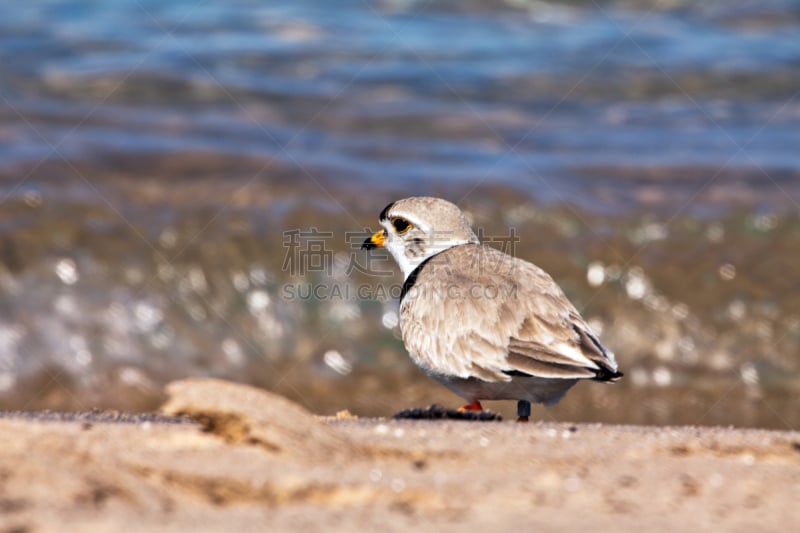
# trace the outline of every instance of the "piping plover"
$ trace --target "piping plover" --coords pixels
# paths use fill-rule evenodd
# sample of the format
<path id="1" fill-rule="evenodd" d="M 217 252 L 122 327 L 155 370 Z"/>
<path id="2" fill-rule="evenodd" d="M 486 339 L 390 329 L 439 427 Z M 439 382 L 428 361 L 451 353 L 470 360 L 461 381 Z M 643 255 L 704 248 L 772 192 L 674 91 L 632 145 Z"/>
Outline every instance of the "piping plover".
<path id="1" fill-rule="evenodd" d="M 517 400 L 519 420 L 528 420 L 531 403 L 555 404 L 579 380 L 614 381 L 622 377 L 612 352 L 606 349 L 551 277 L 537 266 L 487 246 L 482 246 L 465 216 L 457 206 L 443 199 L 428 197 L 411 197 L 391 203 L 380 213 L 379 220 L 383 228 L 364 241 L 363 248 L 385 247 L 403 270 L 404 282 L 400 300 L 400 326 L 403 340 L 411 358 L 424 372 L 470 402 L 460 410 L 480 411 L 480 400 Z"/>

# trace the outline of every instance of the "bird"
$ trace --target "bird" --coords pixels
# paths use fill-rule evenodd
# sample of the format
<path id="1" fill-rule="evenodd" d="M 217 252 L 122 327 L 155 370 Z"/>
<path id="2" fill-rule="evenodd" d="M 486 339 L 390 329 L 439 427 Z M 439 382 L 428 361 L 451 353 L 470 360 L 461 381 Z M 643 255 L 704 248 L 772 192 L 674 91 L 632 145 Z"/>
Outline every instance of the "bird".
<path id="1" fill-rule="evenodd" d="M 517 400 L 518 421 L 529 421 L 532 403 L 555 404 L 580 380 L 614 382 L 622 377 L 613 352 L 605 347 L 550 275 L 534 264 L 480 243 L 467 218 L 458 206 L 441 198 L 416 196 L 392 202 L 379 213 L 381 227 L 362 243 L 364 249 L 385 248 L 399 265 L 404 277 L 399 304 L 399 323 L 402 339 L 412 361 L 426 374 L 468 402 L 459 411 L 481 411 L 483 400 Z"/>

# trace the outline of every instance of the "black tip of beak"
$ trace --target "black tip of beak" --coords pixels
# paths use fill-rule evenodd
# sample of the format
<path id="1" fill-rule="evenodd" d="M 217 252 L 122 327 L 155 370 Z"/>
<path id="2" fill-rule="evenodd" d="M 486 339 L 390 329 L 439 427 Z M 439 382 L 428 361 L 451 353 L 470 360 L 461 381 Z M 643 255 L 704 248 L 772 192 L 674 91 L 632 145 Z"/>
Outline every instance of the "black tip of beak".
<path id="1" fill-rule="evenodd" d="M 365 239 L 365 240 L 362 244 L 361 249 L 369 250 L 377 248 L 376 243 L 372 242 L 371 237 L 369 237 Z"/>

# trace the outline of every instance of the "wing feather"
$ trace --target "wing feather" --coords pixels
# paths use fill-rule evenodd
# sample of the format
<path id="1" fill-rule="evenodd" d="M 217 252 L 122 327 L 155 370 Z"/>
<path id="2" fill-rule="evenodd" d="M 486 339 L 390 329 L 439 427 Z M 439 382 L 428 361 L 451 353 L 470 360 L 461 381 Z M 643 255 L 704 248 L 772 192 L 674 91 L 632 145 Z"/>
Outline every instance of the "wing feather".
<path id="1" fill-rule="evenodd" d="M 561 364 L 545 363 L 535 358 L 524 356 L 511 352 L 508 356 L 508 362 L 515 372 L 521 372 L 526 375 L 550 378 L 577 379 L 584 379 L 594 377 L 595 373 L 588 369 L 577 366 L 573 364 Z"/>
<path id="2" fill-rule="evenodd" d="M 612 354 L 605 350 L 576 310 L 550 276 L 535 265 L 487 247 L 469 244 L 451 248 L 433 257 L 417 272 L 414 283 L 401 302 L 400 316 L 403 339 L 414 362 L 430 373 L 467 378 L 474 377 L 487 381 L 508 381 L 513 373 L 549 378 L 580 379 L 613 379 L 619 376 Z"/>

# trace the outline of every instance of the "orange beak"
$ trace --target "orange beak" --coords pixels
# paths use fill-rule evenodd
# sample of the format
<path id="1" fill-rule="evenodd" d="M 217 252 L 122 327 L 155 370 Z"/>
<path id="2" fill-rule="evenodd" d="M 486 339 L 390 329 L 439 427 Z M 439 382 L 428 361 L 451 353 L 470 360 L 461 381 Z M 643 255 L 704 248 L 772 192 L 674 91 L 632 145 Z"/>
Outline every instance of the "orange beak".
<path id="1" fill-rule="evenodd" d="M 379 230 L 372 235 L 364 241 L 362 245 L 362 249 L 369 249 L 380 248 L 384 246 L 385 238 L 385 230 Z"/>

